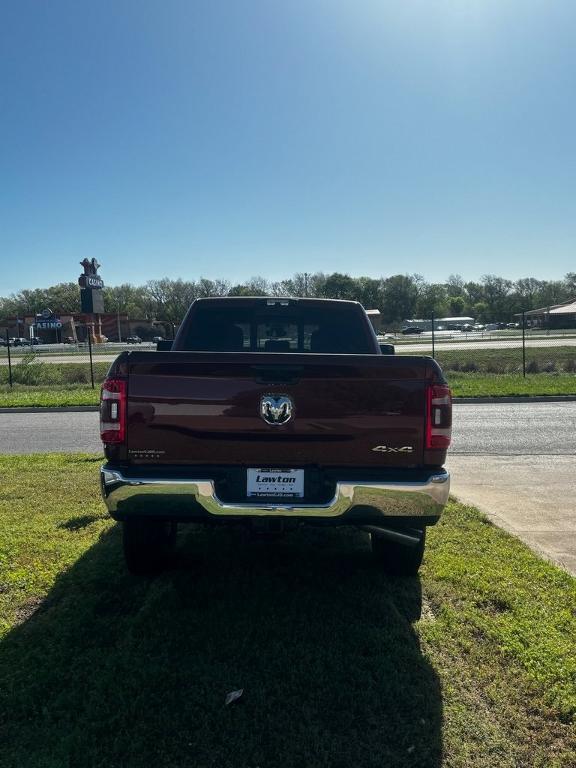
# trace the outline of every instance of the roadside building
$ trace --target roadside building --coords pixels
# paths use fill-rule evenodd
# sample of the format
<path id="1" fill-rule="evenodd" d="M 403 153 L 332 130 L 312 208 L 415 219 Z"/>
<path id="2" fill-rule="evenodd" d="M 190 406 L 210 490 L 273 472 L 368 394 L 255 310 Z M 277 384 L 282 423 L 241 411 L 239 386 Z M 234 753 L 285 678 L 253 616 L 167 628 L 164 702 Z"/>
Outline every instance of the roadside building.
<path id="1" fill-rule="evenodd" d="M 525 319 L 528 326 L 537 328 L 558 329 L 569 329 L 576 328 L 576 297 L 564 303 L 527 311 L 524 314 Z M 522 313 L 516 313 L 515 317 L 521 320 L 523 315 Z"/>
<path id="2" fill-rule="evenodd" d="M 382 325 L 381 314 L 378 309 L 367 309 L 366 313 L 376 333 L 380 333 L 382 329 Z"/>
<path id="3" fill-rule="evenodd" d="M 87 340 L 87 328 L 94 324 L 94 316 L 86 313 L 64 313 L 54 312 L 49 314 L 25 314 L 18 317 L 13 316 L 3 319 L 0 325 L 2 336 L 29 338 L 37 338 L 40 343 L 59 343 L 67 341 L 82 342 Z M 129 318 L 127 314 L 117 313 L 106 313 L 98 316 L 100 321 L 102 336 L 111 341 L 125 340 L 129 336 L 137 335 L 145 339 L 158 335 L 166 336 L 166 329 L 165 324 L 156 323 L 147 319 Z"/>

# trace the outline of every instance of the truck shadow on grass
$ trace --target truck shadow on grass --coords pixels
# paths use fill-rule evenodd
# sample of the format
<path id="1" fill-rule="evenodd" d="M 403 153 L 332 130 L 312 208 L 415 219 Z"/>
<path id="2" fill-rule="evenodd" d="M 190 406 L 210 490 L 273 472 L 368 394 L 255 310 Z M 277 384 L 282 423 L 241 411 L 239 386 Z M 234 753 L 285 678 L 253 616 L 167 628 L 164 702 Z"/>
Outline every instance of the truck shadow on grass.
<path id="1" fill-rule="evenodd" d="M 278 541 L 255 540 L 238 530 L 192 531 L 181 537 L 175 568 L 152 581 L 128 576 L 121 560 L 119 527 L 113 527 L 59 579 L 43 604 L 0 642 L 0 733 L 4 766 L 44 768 L 104 766 L 176 766 L 252 768 L 418 766 L 433 768 L 441 764 L 442 707 L 439 680 L 421 651 L 413 624 L 421 612 L 420 579 L 393 580 L 386 577 L 372 560 L 365 535 L 351 530 L 305 530 Z M 243 695 L 230 706 L 224 706 L 225 694 L 243 688 Z"/>

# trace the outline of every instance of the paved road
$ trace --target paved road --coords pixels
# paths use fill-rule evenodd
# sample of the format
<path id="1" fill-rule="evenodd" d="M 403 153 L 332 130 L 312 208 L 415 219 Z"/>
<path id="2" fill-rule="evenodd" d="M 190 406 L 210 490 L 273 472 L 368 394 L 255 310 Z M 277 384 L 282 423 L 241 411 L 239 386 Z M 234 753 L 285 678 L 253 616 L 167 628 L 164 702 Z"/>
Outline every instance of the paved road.
<path id="1" fill-rule="evenodd" d="M 576 402 L 559 402 L 555 403 L 482 404 L 455 405 L 454 417 L 453 440 L 451 454 L 517 456 L 558 455 L 576 456 Z"/>
<path id="2" fill-rule="evenodd" d="M 0 452 L 4 454 L 18 454 L 55 452 L 79 452 L 100 453 L 102 449 L 99 437 L 98 412 L 72 412 L 0 413 Z"/>
<path id="3" fill-rule="evenodd" d="M 453 436 L 451 455 L 498 455 L 503 456 L 576 455 L 576 402 L 544 403 L 455 405 Z M 98 435 L 98 412 L 68 413 L 0 413 L 0 437 L 2 453 L 26 453 L 54 451 L 100 452 L 101 446 Z"/>
<path id="4" fill-rule="evenodd" d="M 518 536 L 534 549 L 576 575 L 576 402 L 559 403 L 455 405 L 453 445 L 448 458 L 448 467 L 452 475 L 452 492 L 460 500 L 480 508 L 497 524 Z M 98 434 L 98 414 L 94 412 L 78 413 L 0 414 L 0 441 L 2 453 L 24 453 L 58 451 L 101 452 Z"/>

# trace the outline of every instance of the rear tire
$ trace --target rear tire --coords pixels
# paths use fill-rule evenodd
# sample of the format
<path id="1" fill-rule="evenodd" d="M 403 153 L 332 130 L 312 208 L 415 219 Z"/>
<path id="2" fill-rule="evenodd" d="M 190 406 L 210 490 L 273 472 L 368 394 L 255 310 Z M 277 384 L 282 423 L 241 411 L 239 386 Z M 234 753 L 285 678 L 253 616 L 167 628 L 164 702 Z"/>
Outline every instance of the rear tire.
<path id="1" fill-rule="evenodd" d="M 177 527 L 176 523 L 143 518 L 131 518 L 123 522 L 123 547 L 125 562 L 128 569 L 132 574 L 151 576 L 157 575 L 169 564 L 171 555 L 175 546 Z"/>
<path id="2" fill-rule="evenodd" d="M 410 531 L 410 533 L 420 534 L 420 542 L 413 546 L 409 546 L 389 540 L 377 534 L 371 533 L 372 552 L 375 558 L 381 566 L 388 574 L 396 576 L 413 576 L 417 574 L 423 559 L 425 546 L 426 530 L 417 531 Z"/>

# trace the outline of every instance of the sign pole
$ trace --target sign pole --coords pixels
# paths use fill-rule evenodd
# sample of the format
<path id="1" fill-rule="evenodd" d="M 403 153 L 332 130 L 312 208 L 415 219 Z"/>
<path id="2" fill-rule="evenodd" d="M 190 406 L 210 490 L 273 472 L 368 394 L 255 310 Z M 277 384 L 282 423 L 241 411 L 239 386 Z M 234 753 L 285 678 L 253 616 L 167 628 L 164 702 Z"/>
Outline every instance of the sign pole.
<path id="1" fill-rule="evenodd" d="M 88 332 L 88 342 L 90 362 L 91 386 L 95 388 L 94 378 L 92 344 L 93 343 L 92 334 L 96 334 L 93 339 L 99 343 L 102 337 L 102 323 L 101 316 L 104 311 L 104 305 L 102 293 L 104 283 L 97 273 L 100 265 L 96 258 L 90 259 L 86 258 L 79 262 L 85 272 L 78 278 L 78 283 L 81 289 L 80 295 L 82 312 L 92 319 L 90 324 L 87 319 L 85 326 Z"/>
<path id="2" fill-rule="evenodd" d="M 87 326 L 88 332 L 88 339 L 89 355 L 90 363 L 91 385 L 92 389 L 95 389 L 94 380 L 93 364 L 92 349 L 92 328 L 89 326 Z"/>
<path id="3" fill-rule="evenodd" d="M 9 332 L 6 328 L 6 335 L 7 349 L 8 357 L 9 379 L 9 385 L 11 389 L 13 385 L 12 375 L 11 358 L 10 348 Z"/>
<path id="4" fill-rule="evenodd" d="M 525 313 L 523 310 L 522 315 L 522 355 L 523 375 L 524 379 L 526 376 L 526 354 L 525 331 Z"/>

